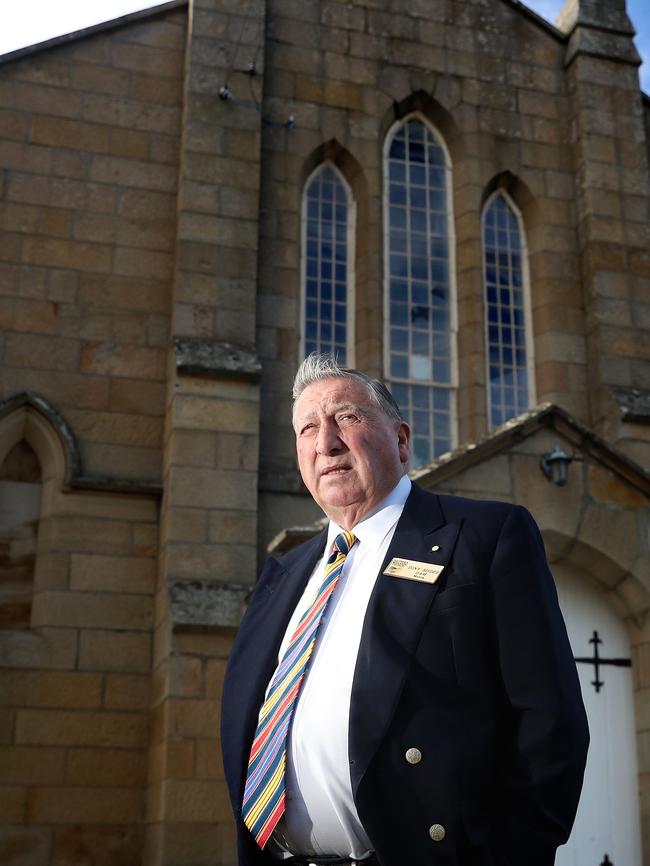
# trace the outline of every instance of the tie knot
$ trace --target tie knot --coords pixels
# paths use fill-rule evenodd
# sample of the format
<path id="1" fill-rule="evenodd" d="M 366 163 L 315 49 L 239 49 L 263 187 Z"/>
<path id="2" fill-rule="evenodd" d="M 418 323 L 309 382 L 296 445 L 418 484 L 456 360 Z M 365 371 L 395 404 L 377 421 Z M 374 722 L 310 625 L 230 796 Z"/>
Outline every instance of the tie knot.
<path id="1" fill-rule="evenodd" d="M 334 547 L 341 553 L 346 556 L 356 541 L 355 535 L 349 531 L 344 531 L 337 535 L 334 541 Z"/>

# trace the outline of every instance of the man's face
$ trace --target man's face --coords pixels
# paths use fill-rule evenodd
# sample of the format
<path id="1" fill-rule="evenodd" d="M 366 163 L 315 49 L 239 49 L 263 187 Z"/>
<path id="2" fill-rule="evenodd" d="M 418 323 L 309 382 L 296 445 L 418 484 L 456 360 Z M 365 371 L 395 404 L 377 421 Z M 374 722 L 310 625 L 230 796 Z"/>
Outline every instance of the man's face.
<path id="1" fill-rule="evenodd" d="M 404 473 L 409 456 L 410 429 L 406 423 L 390 419 L 373 399 L 363 383 L 342 378 L 332 378 L 316 382 L 306 387 L 296 402 L 294 416 L 298 461 L 303 481 L 314 499 L 328 516 L 344 528 L 350 529 L 379 503 L 394 487 Z"/>

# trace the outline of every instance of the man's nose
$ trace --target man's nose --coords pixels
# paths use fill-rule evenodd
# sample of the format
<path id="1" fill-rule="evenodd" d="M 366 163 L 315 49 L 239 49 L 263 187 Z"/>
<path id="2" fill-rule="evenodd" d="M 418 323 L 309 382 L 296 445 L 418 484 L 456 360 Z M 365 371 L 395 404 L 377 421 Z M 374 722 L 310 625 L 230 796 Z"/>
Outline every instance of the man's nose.
<path id="1" fill-rule="evenodd" d="M 325 422 L 320 425 L 316 444 L 317 452 L 321 454 L 331 454 L 336 453 L 342 449 L 343 445 L 337 426 L 331 422 Z"/>

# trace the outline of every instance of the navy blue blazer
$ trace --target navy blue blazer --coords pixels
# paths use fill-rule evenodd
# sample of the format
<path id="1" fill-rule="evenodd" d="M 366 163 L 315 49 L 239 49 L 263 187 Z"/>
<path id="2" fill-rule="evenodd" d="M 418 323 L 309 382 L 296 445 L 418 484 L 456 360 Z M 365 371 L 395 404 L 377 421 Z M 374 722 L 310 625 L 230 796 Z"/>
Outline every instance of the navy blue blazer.
<path id="1" fill-rule="evenodd" d="M 354 676 L 350 712 L 349 754 L 352 788 L 358 813 L 382 866 L 553 866 L 556 847 L 567 841 L 577 808 L 588 747 L 588 729 L 575 666 L 539 530 L 529 513 L 520 506 L 431 494 L 413 485 L 368 605 Z M 279 648 L 290 617 L 326 542 L 325 531 L 281 558 L 266 562 L 233 646 L 224 684 L 221 737 L 225 771 L 237 825 L 239 866 L 260 866 L 271 859 L 259 850 L 240 817 L 247 762 L 265 689 L 276 667 Z M 393 556 L 445 566 L 433 585 L 387 576 L 382 573 Z M 435 823 L 444 826 L 444 839 L 434 842 L 428 831 Z M 404 756 L 411 746 L 420 750 L 423 759 L 412 765 Z"/>

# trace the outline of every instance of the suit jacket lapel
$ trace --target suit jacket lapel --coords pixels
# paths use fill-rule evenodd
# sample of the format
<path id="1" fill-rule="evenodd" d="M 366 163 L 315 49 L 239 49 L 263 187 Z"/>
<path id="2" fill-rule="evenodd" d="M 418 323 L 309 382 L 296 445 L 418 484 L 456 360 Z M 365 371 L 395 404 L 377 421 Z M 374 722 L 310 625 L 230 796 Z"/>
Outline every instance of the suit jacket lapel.
<path id="1" fill-rule="evenodd" d="M 249 754 L 266 688 L 277 665 L 278 652 L 290 618 L 318 559 L 322 554 L 327 534 L 326 530 L 302 546 L 295 559 L 289 553 L 287 566 L 274 559 L 268 560 L 239 631 L 229 662 L 228 680 L 236 685 L 236 697 L 229 700 L 230 712 L 222 730 L 224 755 L 228 754 L 228 764 L 239 772 L 238 787 L 240 804 L 242 799 Z"/>
<path id="2" fill-rule="evenodd" d="M 397 706 L 405 677 L 409 669 L 433 600 L 443 582 L 442 575 L 435 584 L 421 583 L 406 579 L 384 576 L 383 572 L 392 558 L 396 557 L 443 565 L 449 561 L 459 530 L 458 525 L 446 524 L 438 497 L 414 486 L 406 503 L 375 585 L 365 618 L 353 683 L 350 713 L 350 738 L 349 747 L 353 792 L 355 796 L 359 784 L 384 735 Z"/>

